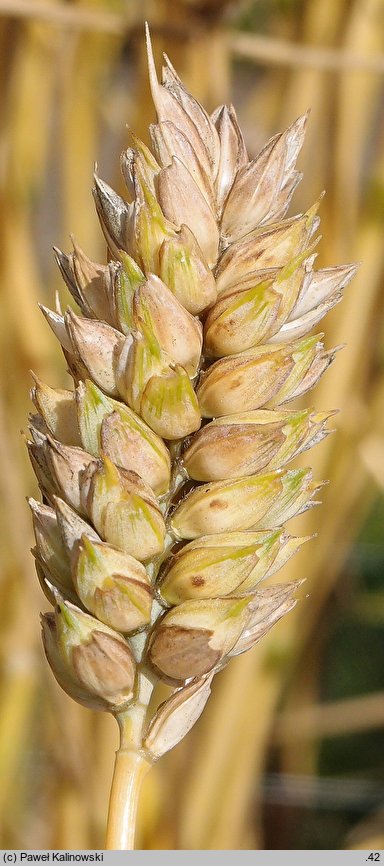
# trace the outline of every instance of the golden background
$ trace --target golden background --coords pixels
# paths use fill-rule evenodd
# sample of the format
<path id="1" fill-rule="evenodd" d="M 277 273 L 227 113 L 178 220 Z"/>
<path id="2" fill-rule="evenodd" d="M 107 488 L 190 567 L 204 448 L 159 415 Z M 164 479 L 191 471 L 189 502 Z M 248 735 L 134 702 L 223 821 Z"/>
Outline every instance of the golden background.
<path id="1" fill-rule="evenodd" d="M 31 368 L 53 387 L 64 387 L 69 380 L 57 345 L 38 308 L 38 300 L 52 307 L 56 288 L 68 300 L 52 260 L 53 243 L 68 251 L 70 231 L 91 258 L 102 261 L 106 252 L 90 195 L 94 162 L 105 181 L 120 188 L 119 154 L 126 144 L 126 122 L 143 138 L 153 115 L 145 66 L 143 21 L 149 19 L 158 63 L 165 49 L 188 88 L 211 110 L 220 102 L 234 101 L 251 156 L 273 135 L 311 107 L 307 138 L 298 164 L 305 176 L 294 198 L 295 211 L 304 210 L 327 188 L 321 208 L 323 238 L 318 261 L 322 267 L 357 260 L 363 262 L 343 302 L 325 319 L 326 345 L 348 344 L 310 398 L 317 409 L 340 408 L 333 434 L 309 457 L 317 478 L 330 478 L 321 506 L 300 519 L 299 534 L 319 533 L 285 569 L 284 577 L 308 577 L 300 604 L 257 648 L 234 662 L 215 681 L 212 700 L 193 732 L 148 775 L 142 797 L 138 847 L 190 849 L 384 847 L 384 793 L 381 802 L 376 787 L 383 781 L 384 645 L 383 525 L 384 449 L 384 87 L 384 0 L 258 0 L 228 3 L 211 0 L 0 0 L 0 498 L 0 651 L 2 667 L 0 689 L 0 844 L 5 848 L 102 848 L 108 795 L 117 736 L 113 719 L 81 708 L 60 692 L 43 658 L 39 634 L 39 611 L 47 607 L 34 575 L 31 525 L 25 496 L 38 494 L 20 431 L 26 432 Z M 375 796 L 362 797 L 368 783 Z M 356 801 L 353 808 L 347 798 L 352 790 Z"/>

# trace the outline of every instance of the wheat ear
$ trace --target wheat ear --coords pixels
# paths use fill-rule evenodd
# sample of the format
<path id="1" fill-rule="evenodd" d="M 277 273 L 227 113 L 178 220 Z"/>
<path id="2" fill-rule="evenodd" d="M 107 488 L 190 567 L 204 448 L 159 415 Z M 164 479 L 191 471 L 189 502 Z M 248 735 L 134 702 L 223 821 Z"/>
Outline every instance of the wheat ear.
<path id="1" fill-rule="evenodd" d="M 213 676 L 234 656 L 251 648 L 296 602 L 300 582 L 261 585 L 308 539 L 289 537 L 283 524 L 311 506 L 320 484 L 313 482 L 310 468 L 291 469 L 290 460 L 325 437 L 331 412 L 281 408 L 313 387 L 334 358 L 335 350 L 324 350 L 321 334 L 307 336 L 339 298 L 356 269 L 351 265 L 314 271 L 318 202 L 305 213 L 286 219 L 285 215 L 300 175 L 294 167 L 304 138 L 306 115 L 269 141 L 257 157 L 249 160 L 233 106 L 220 106 L 211 117 L 183 86 L 167 57 L 159 84 L 148 34 L 149 80 L 159 122 L 151 127 L 152 153 L 132 132 L 121 165 L 128 191 L 127 202 L 95 175 L 94 200 L 110 256 L 107 265 L 96 264 L 75 244 L 69 256 L 56 249 L 58 266 L 81 312 L 42 309 L 47 321 L 60 342 L 75 385 L 74 391 L 52 389 L 37 379 L 31 395 L 38 414 L 31 416 L 29 450 L 44 502 L 31 501 L 36 539 L 34 553 L 39 581 L 55 612 L 42 616 L 43 640 L 47 659 L 59 684 L 79 703 L 115 714 L 122 734 L 111 795 L 107 840 L 108 849 L 128 849 L 134 846 L 135 817 L 141 780 L 151 764 L 184 737 L 205 708 Z M 159 679 L 172 686 L 170 697 L 158 707 L 152 693 Z"/>

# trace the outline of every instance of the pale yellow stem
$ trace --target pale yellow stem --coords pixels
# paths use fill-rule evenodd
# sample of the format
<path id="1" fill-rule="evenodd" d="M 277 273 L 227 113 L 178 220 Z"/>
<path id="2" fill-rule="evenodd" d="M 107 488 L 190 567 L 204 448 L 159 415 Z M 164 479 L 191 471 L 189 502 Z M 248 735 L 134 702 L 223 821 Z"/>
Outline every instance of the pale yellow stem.
<path id="1" fill-rule="evenodd" d="M 106 850 L 134 850 L 135 833 L 138 804 L 142 782 L 151 766 L 151 762 L 142 745 L 148 706 L 153 687 L 153 679 L 147 671 L 141 670 L 138 674 L 138 689 L 135 703 L 127 711 L 116 714 L 120 729 L 120 745 L 116 755 L 109 805 L 106 844 Z"/>
<path id="2" fill-rule="evenodd" d="M 134 850 L 136 821 L 138 804 L 142 781 L 151 767 L 143 753 L 122 747 L 120 747 L 116 754 L 115 766 L 110 798 L 106 843 L 106 850 Z"/>

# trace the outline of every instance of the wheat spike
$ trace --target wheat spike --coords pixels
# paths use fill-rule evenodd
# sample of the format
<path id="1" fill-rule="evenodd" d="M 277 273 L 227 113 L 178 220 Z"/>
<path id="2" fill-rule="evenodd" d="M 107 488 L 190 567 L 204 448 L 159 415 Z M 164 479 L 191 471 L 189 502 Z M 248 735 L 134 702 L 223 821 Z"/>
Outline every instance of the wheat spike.
<path id="1" fill-rule="evenodd" d="M 124 748 L 149 765 L 186 735 L 206 705 L 213 675 L 236 655 L 250 649 L 296 602 L 301 581 L 259 588 L 260 582 L 274 574 L 307 539 L 289 537 L 283 524 L 312 505 L 319 486 L 308 469 L 292 469 L 291 459 L 325 438 L 331 413 L 291 408 L 289 403 L 312 388 L 333 360 L 336 351 L 323 348 L 322 335 L 310 333 L 339 299 L 355 271 L 354 265 L 314 270 L 319 201 L 304 214 L 285 218 L 300 175 L 295 166 L 304 137 L 307 115 L 298 119 L 284 132 L 273 137 L 255 159 L 249 160 L 233 106 L 221 106 L 211 115 L 187 92 L 167 57 L 159 84 L 148 35 L 149 80 L 159 122 L 151 128 L 153 153 L 133 135 L 120 163 L 128 192 L 125 201 L 95 174 L 94 200 L 111 259 L 104 265 L 92 262 L 75 242 L 71 254 L 56 250 L 58 265 L 80 312 L 42 310 L 61 345 L 74 382 L 74 391 L 56 390 L 36 379 L 31 396 L 38 412 L 31 417 L 29 451 L 45 503 L 31 502 L 36 539 L 35 558 L 40 583 L 55 612 L 43 616 L 43 640 L 48 661 L 60 685 L 78 702 L 114 713 L 121 723 Z M 148 701 L 158 678 L 172 684 L 172 696 L 149 717 Z M 110 847 L 123 845 L 129 831 L 118 830 L 112 795 Z"/>

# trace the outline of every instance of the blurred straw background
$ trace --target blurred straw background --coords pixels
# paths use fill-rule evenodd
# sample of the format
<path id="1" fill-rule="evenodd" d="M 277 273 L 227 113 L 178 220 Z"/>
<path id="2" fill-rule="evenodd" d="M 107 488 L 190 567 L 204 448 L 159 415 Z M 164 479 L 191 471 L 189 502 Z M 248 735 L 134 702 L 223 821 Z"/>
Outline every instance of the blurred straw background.
<path id="1" fill-rule="evenodd" d="M 319 260 L 321 266 L 358 260 L 363 263 L 343 302 L 325 321 L 327 345 L 348 344 L 312 397 L 317 409 L 340 408 L 336 432 L 313 454 L 315 477 L 332 479 L 322 505 L 289 527 L 300 534 L 319 533 L 285 569 L 284 578 L 306 576 L 308 595 L 266 640 L 216 678 L 211 701 L 194 731 L 149 774 L 143 794 L 138 846 L 149 849 L 384 848 L 384 532 L 384 0 L 144 0 L 0 0 L 0 343 L 0 624 L 0 845 L 4 848 L 102 848 L 116 733 L 113 719 L 81 708 L 60 692 L 44 662 L 39 637 L 38 611 L 45 608 L 29 552 L 33 537 L 24 496 L 37 493 L 20 431 L 26 429 L 30 367 L 55 388 L 68 382 L 56 343 L 39 312 L 37 300 L 51 305 L 56 288 L 68 300 L 52 261 L 52 244 L 68 249 L 70 231 L 94 260 L 104 261 L 105 250 L 90 196 L 94 161 L 107 182 L 120 187 L 118 166 L 127 122 L 143 137 L 153 116 L 145 67 L 142 21 L 149 19 L 158 60 L 165 49 L 187 85 L 209 110 L 225 100 L 235 102 L 251 154 L 310 106 L 308 137 L 299 163 L 306 176 L 294 198 L 295 211 L 307 208 L 325 187 L 328 193 L 321 207 L 323 238 Z"/>

